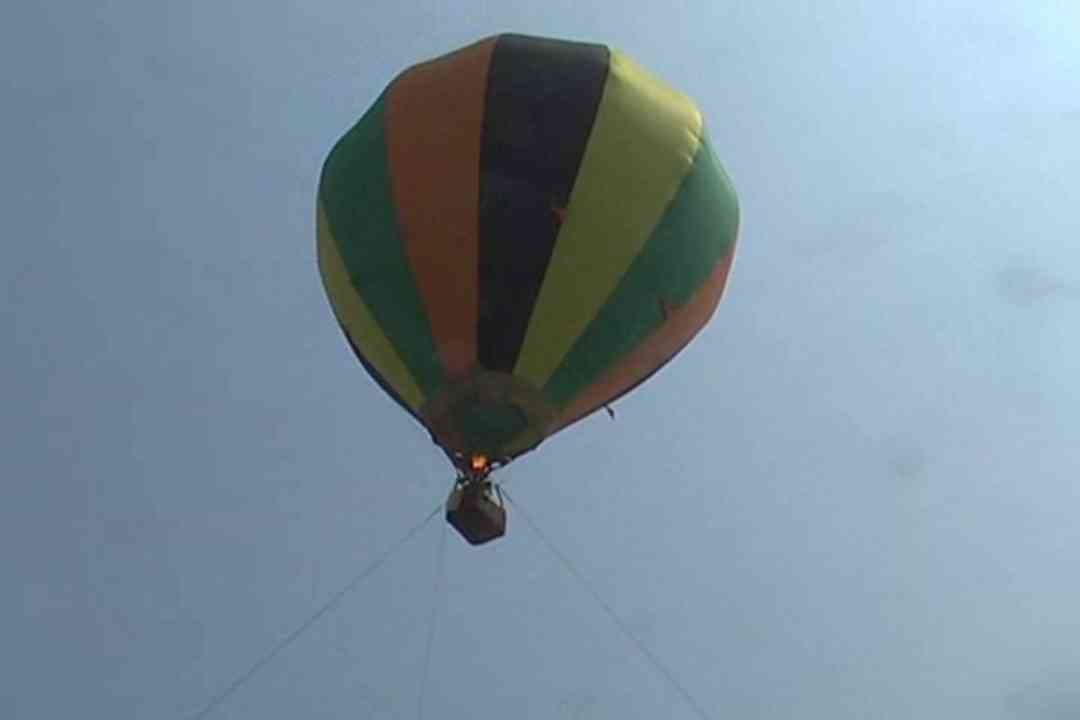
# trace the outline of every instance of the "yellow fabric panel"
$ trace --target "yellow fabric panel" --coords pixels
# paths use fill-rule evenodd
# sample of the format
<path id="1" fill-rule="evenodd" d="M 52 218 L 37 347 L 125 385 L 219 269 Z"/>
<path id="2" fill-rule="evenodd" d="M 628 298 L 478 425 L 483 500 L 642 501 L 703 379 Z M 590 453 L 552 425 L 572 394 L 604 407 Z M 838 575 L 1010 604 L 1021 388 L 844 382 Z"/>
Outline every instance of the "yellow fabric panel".
<path id="1" fill-rule="evenodd" d="M 423 393 L 401 358 L 379 326 L 370 311 L 352 285 L 328 223 L 324 209 L 320 201 L 317 212 L 317 241 L 319 269 L 334 311 L 340 322 L 361 349 L 365 358 L 394 389 L 408 406 L 418 412 L 425 399 Z"/>
<path id="2" fill-rule="evenodd" d="M 571 347 L 605 303 L 658 224 L 692 164 L 701 141 L 702 117 L 692 100 L 657 79 L 620 52 L 612 51 L 608 78 L 570 201 L 515 369 L 515 374 L 542 388 Z"/>

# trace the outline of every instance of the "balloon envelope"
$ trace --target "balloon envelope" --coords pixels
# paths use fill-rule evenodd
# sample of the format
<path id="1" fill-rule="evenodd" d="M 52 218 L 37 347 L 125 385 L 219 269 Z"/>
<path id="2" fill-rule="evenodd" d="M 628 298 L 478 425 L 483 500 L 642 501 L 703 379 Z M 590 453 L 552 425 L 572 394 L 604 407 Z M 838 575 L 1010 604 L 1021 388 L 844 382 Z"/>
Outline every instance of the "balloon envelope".
<path id="1" fill-rule="evenodd" d="M 708 321 L 722 296 L 735 249 L 739 212 L 733 185 L 713 154 L 700 112 L 691 100 L 648 73 L 623 54 L 603 45 L 503 34 L 411 68 L 399 75 L 329 153 L 323 168 L 318 194 L 317 243 L 320 271 L 333 310 L 358 359 L 383 389 L 429 430 L 436 441 L 458 465 L 478 454 L 505 462 L 535 447 L 545 438 L 636 387 L 679 352 Z"/>

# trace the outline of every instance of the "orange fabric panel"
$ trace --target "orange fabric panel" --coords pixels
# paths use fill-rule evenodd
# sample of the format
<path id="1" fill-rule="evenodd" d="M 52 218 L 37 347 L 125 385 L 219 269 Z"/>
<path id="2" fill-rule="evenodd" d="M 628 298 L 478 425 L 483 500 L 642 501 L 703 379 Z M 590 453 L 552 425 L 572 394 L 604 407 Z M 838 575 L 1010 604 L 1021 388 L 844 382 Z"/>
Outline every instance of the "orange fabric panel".
<path id="1" fill-rule="evenodd" d="M 488 69 L 495 40 L 490 39 L 405 71 L 394 83 L 389 94 L 386 126 L 387 148 L 393 195 L 410 263 L 444 368 L 450 377 L 463 375 L 475 366 L 477 357 L 479 172 L 482 129 Z"/>
<path id="2" fill-rule="evenodd" d="M 672 309 L 666 321 L 616 365 L 581 393 L 564 409 L 555 423 L 553 433 L 571 424 L 627 391 L 685 347 L 708 321 L 721 300 L 734 256 L 734 249 L 719 263 L 706 281 L 685 305 Z"/>

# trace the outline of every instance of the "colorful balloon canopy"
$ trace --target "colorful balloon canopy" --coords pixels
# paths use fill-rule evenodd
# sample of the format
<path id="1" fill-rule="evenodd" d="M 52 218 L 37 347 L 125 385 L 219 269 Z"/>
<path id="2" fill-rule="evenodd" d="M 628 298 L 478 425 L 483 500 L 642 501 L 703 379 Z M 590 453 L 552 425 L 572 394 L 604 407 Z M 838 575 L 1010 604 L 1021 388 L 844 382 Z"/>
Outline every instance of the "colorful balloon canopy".
<path id="1" fill-rule="evenodd" d="M 694 102 L 607 46 L 503 34 L 408 69 L 396 78 L 354 127 L 339 140 L 326 159 L 319 188 L 317 246 L 321 275 L 337 320 L 361 363 L 382 388 L 429 430 L 435 440 L 459 466 L 478 454 L 505 462 L 533 448 L 550 435 L 635 388 L 678 353 L 709 320 L 724 290 L 735 248 L 739 217 L 736 192 L 710 147 L 702 116 Z"/>

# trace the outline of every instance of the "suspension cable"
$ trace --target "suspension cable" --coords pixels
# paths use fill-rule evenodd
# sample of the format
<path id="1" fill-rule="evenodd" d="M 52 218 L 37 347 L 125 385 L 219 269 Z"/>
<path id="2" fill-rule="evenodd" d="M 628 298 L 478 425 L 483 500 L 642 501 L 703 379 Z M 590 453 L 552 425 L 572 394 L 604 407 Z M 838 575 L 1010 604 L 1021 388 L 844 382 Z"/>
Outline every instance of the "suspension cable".
<path id="1" fill-rule="evenodd" d="M 438 551 L 433 598 L 419 691 L 417 714 L 418 720 L 423 720 L 425 697 L 437 627 L 443 605 L 445 586 L 445 573 L 448 524 L 444 523 L 442 527 Z"/>
<path id="2" fill-rule="evenodd" d="M 521 505 L 517 503 L 504 487 L 503 492 L 509 502 L 520 514 L 540 540 L 597 603 L 611 619 L 623 634 L 636 648 L 662 677 L 680 694 L 687 705 L 701 720 L 713 720 L 701 705 L 678 679 L 674 673 L 633 631 L 625 621 L 620 618 L 611 605 L 600 594 L 568 557 L 558 549 Z"/>
<path id="3" fill-rule="evenodd" d="M 395 543 L 387 549 L 336 593 L 294 630 L 275 645 L 227 687 L 212 698 L 196 713 L 189 720 L 203 720 L 224 703 L 260 671 L 297 640 L 319 620 L 333 609 L 354 589 L 377 570 L 432 520 L 442 508 L 441 502 L 420 522 L 414 526 Z"/>

